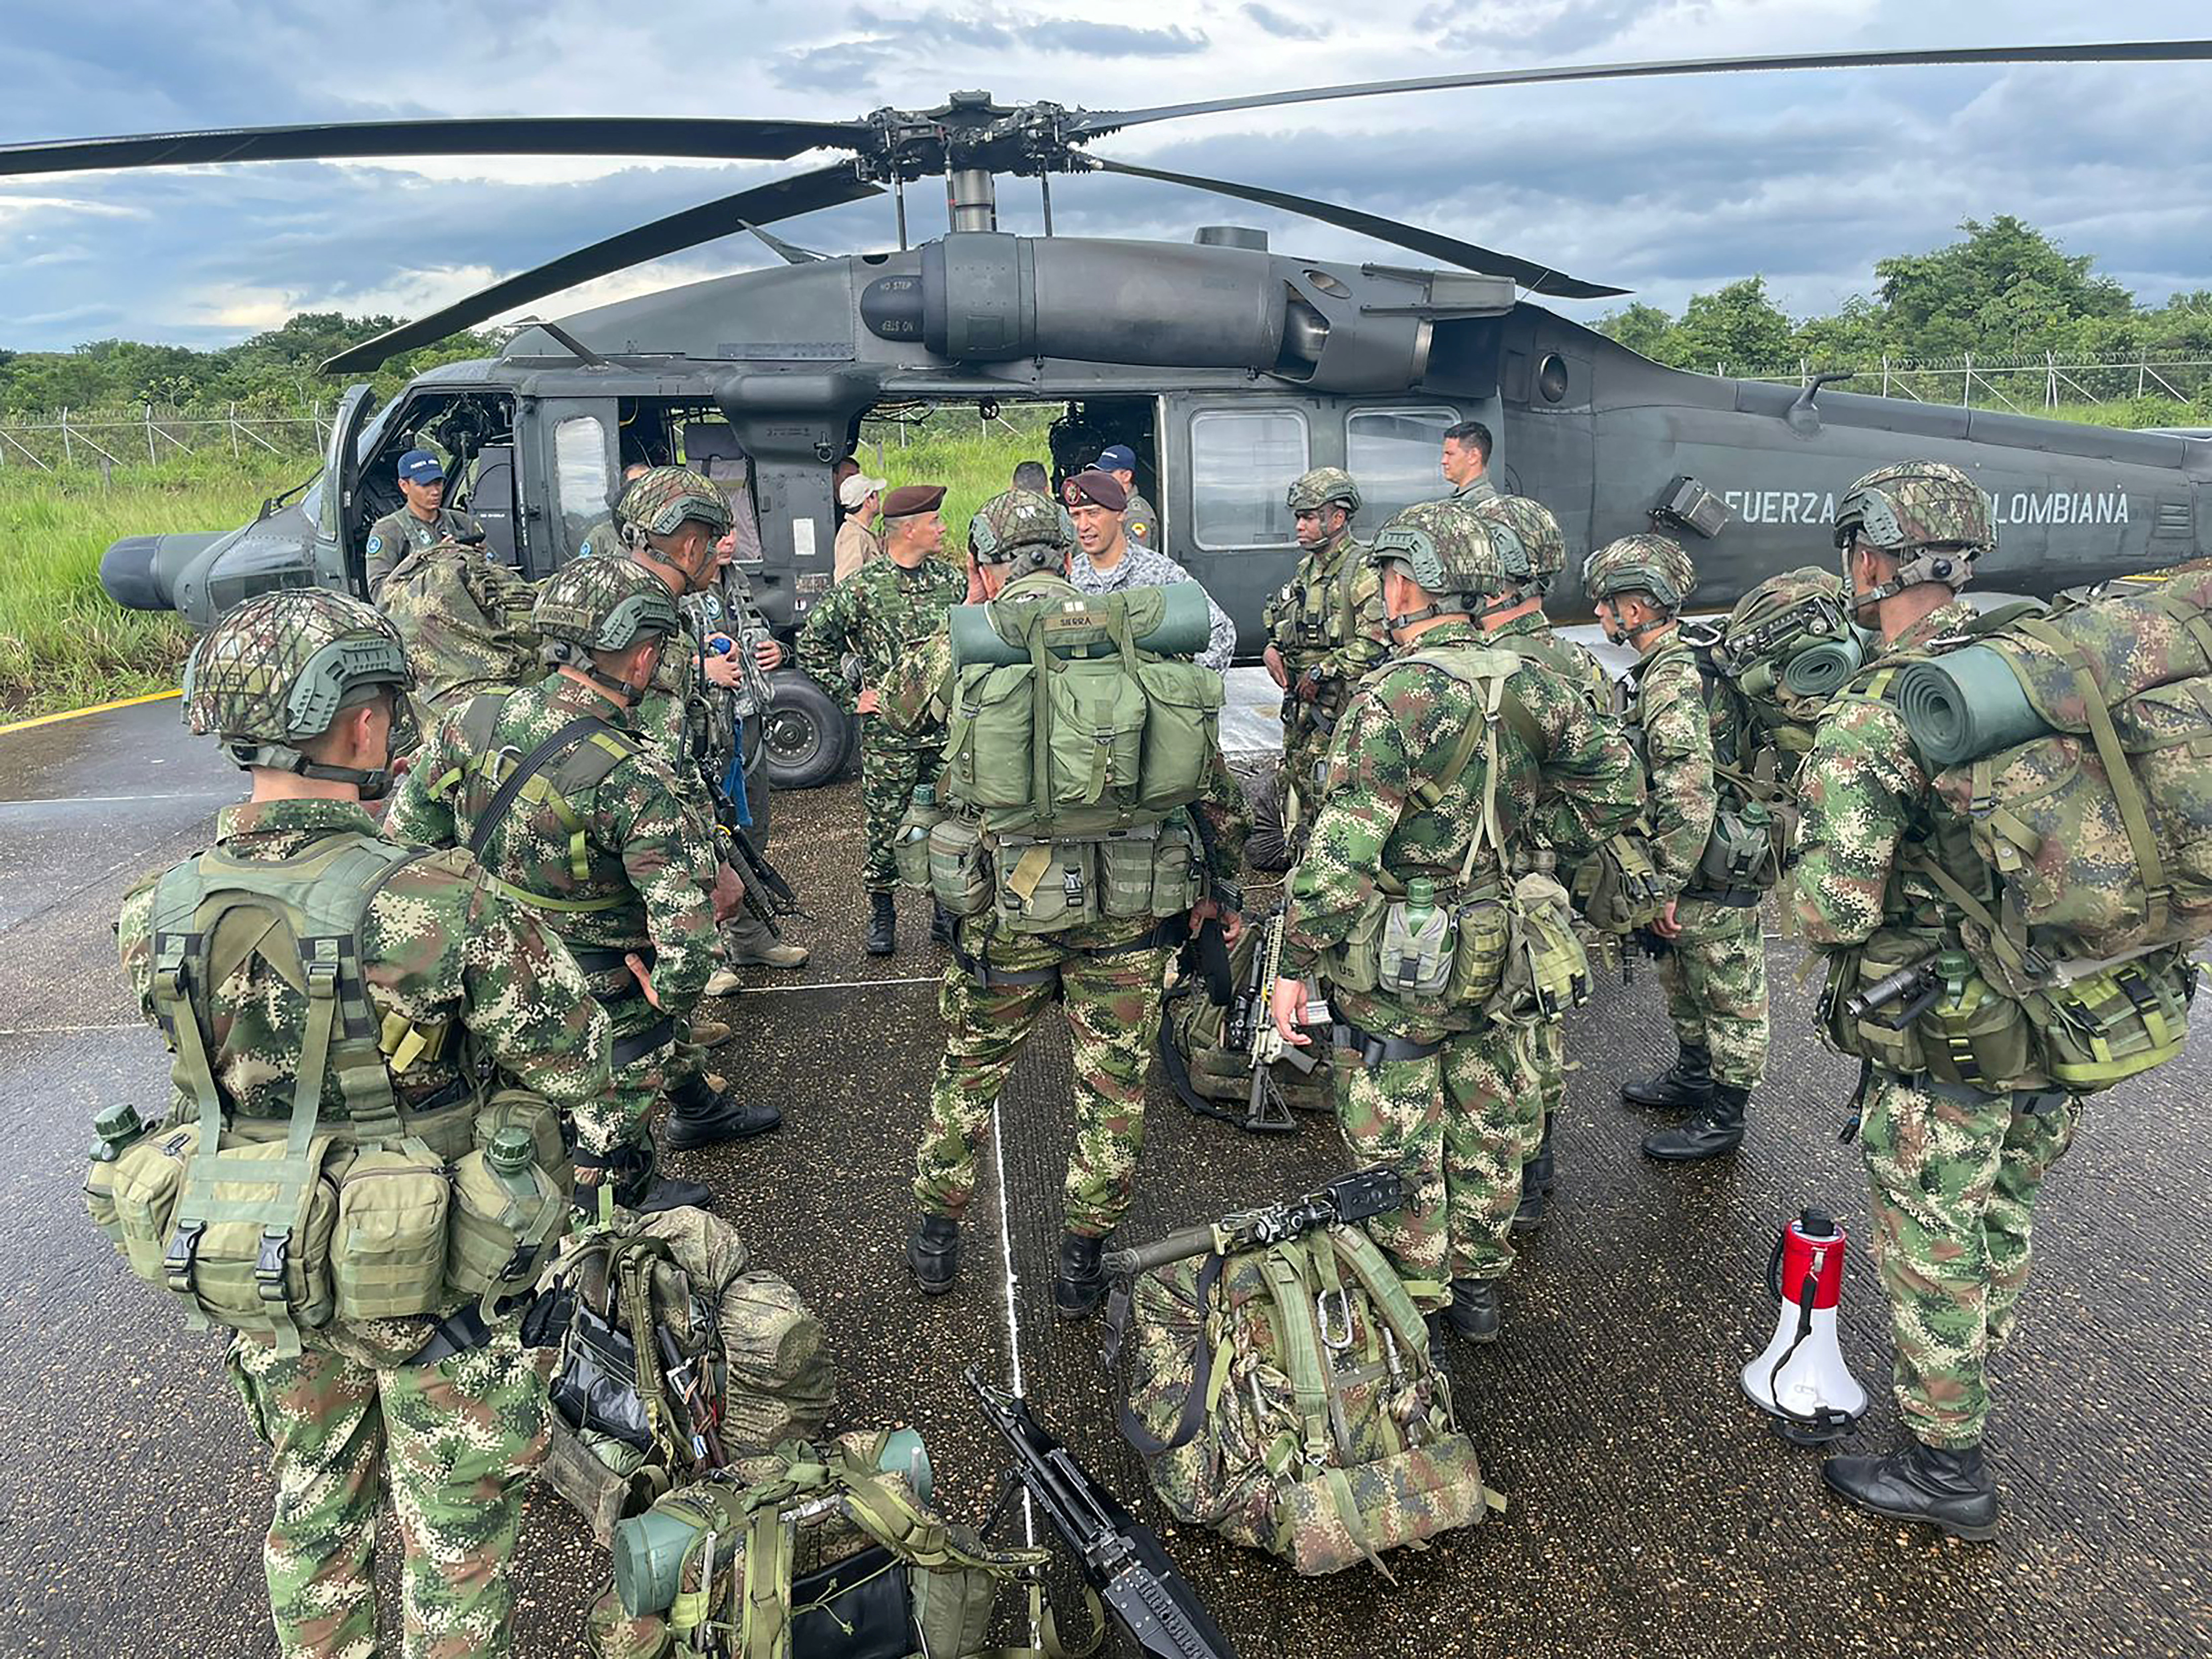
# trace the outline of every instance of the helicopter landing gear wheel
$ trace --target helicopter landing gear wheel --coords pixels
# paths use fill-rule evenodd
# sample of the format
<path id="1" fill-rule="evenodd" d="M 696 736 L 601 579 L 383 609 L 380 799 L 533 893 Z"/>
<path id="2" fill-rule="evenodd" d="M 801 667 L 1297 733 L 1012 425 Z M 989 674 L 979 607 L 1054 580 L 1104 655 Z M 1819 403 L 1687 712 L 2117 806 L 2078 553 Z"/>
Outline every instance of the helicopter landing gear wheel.
<path id="1" fill-rule="evenodd" d="M 794 670 L 780 670 L 770 676 L 772 700 L 762 727 L 769 781 L 775 789 L 805 789 L 830 781 L 843 768 L 854 741 L 854 723 L 813 679 Z"/>

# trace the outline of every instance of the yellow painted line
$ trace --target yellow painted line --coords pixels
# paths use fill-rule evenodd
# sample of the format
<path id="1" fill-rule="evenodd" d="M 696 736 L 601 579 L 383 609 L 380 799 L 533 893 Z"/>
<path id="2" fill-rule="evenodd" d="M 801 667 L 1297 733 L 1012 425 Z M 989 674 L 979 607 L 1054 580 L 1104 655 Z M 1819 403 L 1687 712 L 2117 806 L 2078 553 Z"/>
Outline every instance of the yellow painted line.
<path id="1" fill-rule="evenodd" d="M 58 723 L 125 708 L 179 697 L 181 690 L 171 690 L 128 697 L 80 708 L 24 720 L 0 726 L 0 735 Z"/>

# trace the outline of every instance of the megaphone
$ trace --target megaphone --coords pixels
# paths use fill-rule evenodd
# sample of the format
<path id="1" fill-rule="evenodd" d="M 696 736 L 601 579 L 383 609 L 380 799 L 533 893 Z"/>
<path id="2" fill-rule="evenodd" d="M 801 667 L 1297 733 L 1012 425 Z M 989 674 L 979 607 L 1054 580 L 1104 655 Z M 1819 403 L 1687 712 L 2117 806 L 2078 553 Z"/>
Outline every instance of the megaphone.
<path id="1" fill-rule="evenodd" d="M 1778 1432 L 1794 1444 L 1819 1445 L 1848 1432 L 1869 1405 L 1867 1394 L 1850 1371 L 1838 1346 L 1835 1326 L 1847 1237 L 1831 1215 L 1808 1207 L 1778 1237 L 1767 1272 L 1768 1293 L 1781 1304 L 1774 1336 L 1763 1352 L 1741 1370 L 1741 1386 L 1753 1402 L 1775 1418 Z"/>

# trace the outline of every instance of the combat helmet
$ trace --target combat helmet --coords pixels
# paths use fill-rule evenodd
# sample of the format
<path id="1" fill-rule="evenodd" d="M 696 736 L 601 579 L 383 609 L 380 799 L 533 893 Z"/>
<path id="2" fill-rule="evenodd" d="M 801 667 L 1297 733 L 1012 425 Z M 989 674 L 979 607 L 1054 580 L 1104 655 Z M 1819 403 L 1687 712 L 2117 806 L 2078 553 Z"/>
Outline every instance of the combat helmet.
<path id="1" fill-rule="evenodd" d="M 1368 556 L 1380 569 L 1398 562 L 1432 599 L 1431 605 L 1420 612 L 1388 617 L 1387 624 L 1395 630 L 1437 615 L 1478 611 L 1482 601 L 1507 590 L 1510 586 L 1497 547 L 1485 522 L 1463 503 L 1449 500 L 1416 503 L 1398 512 L 1377 532 Z"/>
<path id="2" fill-rule="evenodd" d="M 1846 584 L 1850 579 L 1850 550 L 1856 538 L 1899 561 L 1895 580 L 1854 598 L 1862 608 L 1922 583 L 1933 581 L 1960 591 L 1971 580 L 1977 559 L 1997 545 L 1987 497 L 1964 471 L 1951 465 L 1931 461 L 1910 461 L 1880 468 L 1859 479 L 1838 501 L 1833 532 Z"/>
<path id="3" fill-rule="evenodd" d="M 1553 514 L 1540 502 L 1528 496 L 1499 495 L 1473 504 L 1470 509 L 1488 526 L 1507 576 L 1530 595 L 1542 593 L 1567 562 L 1564 535 Z"/>
<path id="4" fill-rule="evenodd" d="M 1286 505 L 1291 512 L 1314 511 L 1331 502 L 1340 502 L 1348 516 L 1358 513 L 1363 501 L 1357 483 L 1345 469 L 1324 466 L 1310 470 L 1293 481 L 1286 490 Z"/>
<path id="5" fill-rule="evenodd" d="M 716 540 L 728 532 L 733 521 L 727 499 L 720 486 L 699 472 L 685 467 L 665 465 L 647 469 L 624 489 L 615 514 L 617 527 L 628 546 L 639 544 L 632 537 L 673 535 L 686 521 L 697 520 L 708 526 Z"/>
<path id="6" fill-rule="evenodd" d="M 968 545 L 979 563 L 996 565 L 1020 561 L 1030 569 L 1053 569 L 1063 564 L 1072 543 L 1066 511 L 1056 502 L 1038 493 L 1018 488 L 1007 490 L 985 502 L 970 519 Z"/>
<path id="7" fill-rule="evenodd" d="M 1586 599 L 1592 604 L 1623 594 L 1648 594 L 1659 608 L 1671 614 L 1679 611 L 1697 586 L 1692 560 L 1678 542 L 1655 533 L 1640 533 L 1620 538 L 1591 552 L 1583 563 L 1583 581 Z"/>
<path id="8" fill-rule="evenodd" d="M 240 768 L 267 767 L 314 779 L 356 783 L 365 799 L 380 798 L 391 783 L 390 761 L 374 770 L 337 767 L 311 761 L 296 746 L 327 732 L 343 712 L 364 702 L 379 687 L 390 687 L 395 697 L 389 752 L 398 755 L 414 747 L 419 737 L 407 695 L 416 682 L 396 627 L 374 607 L 355 599 L 319 588 L 282 589 L 249 598 L 224 615 L 196 644 L 183 672 L 182 720 L 197 735 L 213 735 Z"/>
<path id="9" fill-rule="evenodd" d="M 1711 653 L 1715 664 L 1751 704 L 1763 724 L 1771 729 L 1792 724 L 1802 726 L 1816 718 L 1829 698 L 1855 675 L 1863 662 L 1864 646 L 1850 619 L 1843 582 L 1833 571 L 1810 565 L 1768 577 L 1747 592 L 1719 626 Z"/>
<path id="10" fill-rule="evenodd" d="M 532 623 L 544 639 L 546 660 L 574 668 L 626 705 L 636 700 L 636 690 L 599 669 L 592 660 L 592 653 L 624 651 L 646 635 L 672 635 L 682 627 L 674 599 L 658 575 L 627 558 L 592 556 L 574 560 L 547 578 L 540 586 L 532 613 Z"/>

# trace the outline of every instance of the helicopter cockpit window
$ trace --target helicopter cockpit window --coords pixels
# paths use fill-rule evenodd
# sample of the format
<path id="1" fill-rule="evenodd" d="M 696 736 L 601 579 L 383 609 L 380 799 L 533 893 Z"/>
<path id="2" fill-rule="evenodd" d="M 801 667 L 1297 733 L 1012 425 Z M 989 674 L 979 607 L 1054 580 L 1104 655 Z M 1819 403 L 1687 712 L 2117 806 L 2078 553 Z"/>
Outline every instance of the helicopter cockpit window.
<path id="1" fill-rule="evenodd" d="M 1289 545 L 1294 539 L 1293 520 L 1285 500 L 1285 485 L 1309 468 L 1310 441 L 1305 418 L 1296 410 L 1206 410 L 1192 416 L 1190 437 L 1194 539 L 1200 546 L 1214 550 Z"/>
<path id="2" fill-rule="evenodd" d="M 597 415 L 576 415 L 562 419 L 556 427 L 554 442 L 557 499 L 565 527 L 567 544 L 572 548 L 579 544 L 592 525 L 609 515 L 609 495 L 613 481 L 610 472 L 606 428 Z"/>
<path id="3" fill-rule="evenodd" d="M 1439 462 L 1443 433 L 1461 417 L 1449 407 L 1360 410 L 1351 414 L 1346 422 L 1346 469 L 1359 485 L 1363 499 L 1361 522 L 1376 526 L 1406 506 L 1437 497 L 1448 488 L 1440 478 Z"/>

